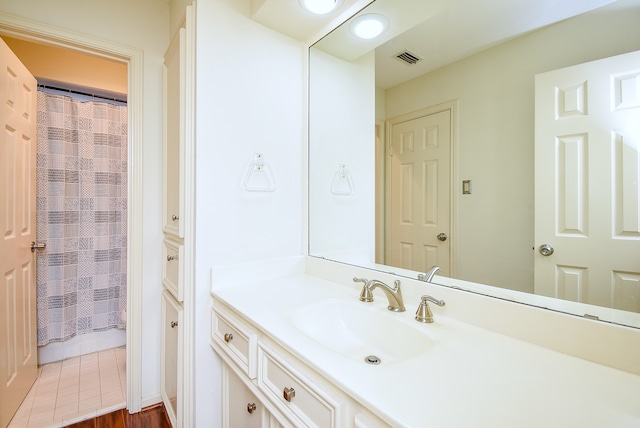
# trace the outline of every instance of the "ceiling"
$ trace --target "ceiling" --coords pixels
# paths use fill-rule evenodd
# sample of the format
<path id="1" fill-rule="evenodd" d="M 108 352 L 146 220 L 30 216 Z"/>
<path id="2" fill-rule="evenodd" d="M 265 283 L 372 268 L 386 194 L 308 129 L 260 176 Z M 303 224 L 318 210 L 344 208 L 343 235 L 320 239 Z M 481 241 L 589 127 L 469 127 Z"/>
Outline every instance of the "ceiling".
<path id="1" fill-rule="evenodd" d="M 315 15 L 304 11 L 297 0 L 251 0 L 251 17 L 256 21 L 279 32 L 309 44 L 316 42 L 314 46 L 347 61 L 353 61 L 365 53 L 376 50 L 376 83 L 379 88 L 385 89 L 524 34 L 606 5 L 613 7 L 626 7 L 639 4 L 640 0 L 409 0 L 339 0 L 340 5 L 336 11 L 326 15 Z M 388 17 L 392 23 L 386 33 L 376 39 L 365 41 L 356 39 L 349 33 L 348 24 L 340 25 L 346 18 L 372 12 L 379 13 Z M 402 51 L 409 51 L 420 59 L 417 64 L 410 65 L 396 58 Z"/>
<path id="2" fill-rule="evenodd" d="M 251 18 L 256 21 L 281 33 L 303 42 L 312 42 L 317 40 L 346 19 L 359 11 L 373 0 L 338 0 L 340 6 L 334 11 L 325 15 L 315 15 L 303 9 L 298 0 L 251 0 Z"/>
<path id="3" fill-rule="evenodd" d="M 458 0 L 436 15 L 378 47 L 376 51 L 376 83 L 379 88 L 388 88 L 433 70 L 521 35 L 614 2 L 616 0 L 508 0 Z M 396 55 L 407 49 L 421 59 L 417 64 L 411 65 L 397 59 Z"/>

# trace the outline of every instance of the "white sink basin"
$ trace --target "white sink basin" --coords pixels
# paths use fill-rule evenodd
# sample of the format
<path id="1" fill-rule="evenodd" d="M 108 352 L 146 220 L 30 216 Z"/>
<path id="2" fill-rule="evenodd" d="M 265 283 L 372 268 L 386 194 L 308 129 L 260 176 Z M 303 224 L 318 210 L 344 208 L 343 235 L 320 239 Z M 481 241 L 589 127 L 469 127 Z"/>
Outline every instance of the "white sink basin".
<path id="1" fill-rule="evenodd" d="M 433 341 L 424 330 L 424 325 L 416 322 L 414 326 L 401 318 L 401 314 L 374 307 L 362 302 L 342 299 L 328 299 L 305 306 L 294 312 L 292 321 L 297 328 L 307 336 L 324 346 L 351 359 L 364 362 L 366 357 L 373 355 L 379 358 L 382 365 L 410 359 L 426 352 L 433 346 Z"/>

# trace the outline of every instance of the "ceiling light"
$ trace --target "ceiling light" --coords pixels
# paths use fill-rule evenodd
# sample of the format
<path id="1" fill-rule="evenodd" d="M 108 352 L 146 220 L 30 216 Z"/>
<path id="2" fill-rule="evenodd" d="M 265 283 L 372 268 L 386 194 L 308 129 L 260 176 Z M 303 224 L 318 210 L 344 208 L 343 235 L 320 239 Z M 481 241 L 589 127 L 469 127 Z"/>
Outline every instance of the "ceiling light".
<path id="1" fill-rule="evenodd" d="M 302 7 L 306 10 L 312 13 L 317 14 L 325 14 L 330 12 L 336 8 L 340 0 L 299 0 Z"/>
<path id="2" fill-rule="evenodd" d="M 387 18 L 378 14 L 367 14 L 358 17 L 352 21 L 350 28 L 351 32 L 358 37 L 364 39 L 371 39 L 380 35 L 388 28 L 389 22 Z"/>

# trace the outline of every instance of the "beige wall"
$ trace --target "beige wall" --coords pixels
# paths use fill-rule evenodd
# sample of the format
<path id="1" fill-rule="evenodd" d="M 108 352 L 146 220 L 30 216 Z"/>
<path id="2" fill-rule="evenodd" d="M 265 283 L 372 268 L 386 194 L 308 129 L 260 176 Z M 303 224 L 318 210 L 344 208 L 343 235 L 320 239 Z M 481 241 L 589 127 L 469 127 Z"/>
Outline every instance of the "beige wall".
<path id="1" fill-rule="evenodd" d="M 117 93 L 127 94 L 127 64 L 54 46 L 45 45 L 3 36 L 2 38 L 35 77 L 60 82 L 70 83 L 89 88 L 95 88 Z"/>
<path id="2" fill-rule="evenodd" d="M 386 91 L 386 119 L 451 100 L 458 100 L 457 155 L 458 180 L 456 185 L 458 248 L 458 278 L 524 291 L 533 291 L 534 221 L 533 209 L 534 173 L 533 169 L 534 141 L 534 76 L 539 73 L 640 49 L 640 11 L 621 8 L 597 19 L 588 14 L 549 27 L 488 50 Z M 472 195 L 461 195 L 461 180 L 472 179 Z"/>

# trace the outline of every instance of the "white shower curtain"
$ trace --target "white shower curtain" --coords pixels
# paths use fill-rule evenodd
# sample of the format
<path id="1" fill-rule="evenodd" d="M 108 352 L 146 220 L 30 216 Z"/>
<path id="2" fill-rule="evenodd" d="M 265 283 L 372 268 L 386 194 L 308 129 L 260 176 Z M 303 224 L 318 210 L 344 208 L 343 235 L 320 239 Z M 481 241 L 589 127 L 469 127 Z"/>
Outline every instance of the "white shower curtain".
<path id="1" fill-rule="evenodd" d="M 121 327 L 119 313 L 126 303 L 127 195 L 127 108 L 101 102 L 81 102 L 70 97 L 38 92 L 37 169 L 37 229 L 38 241 L 47 243 L 46 249 L 39 253 L 37 262 L 38 345 L 67 340 L 77 335 Z"/>

